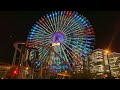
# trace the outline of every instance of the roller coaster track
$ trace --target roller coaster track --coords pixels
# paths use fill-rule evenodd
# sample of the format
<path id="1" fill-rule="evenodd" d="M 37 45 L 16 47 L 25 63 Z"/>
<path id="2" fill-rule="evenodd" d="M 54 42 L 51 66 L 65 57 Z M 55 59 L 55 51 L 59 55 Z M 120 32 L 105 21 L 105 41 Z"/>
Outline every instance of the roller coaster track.
<path id="1" fill-rule="evenodd" d="M 72 69 L 72 67 L 67 63 L 69 62 L 66 62 L 63 58 L 62 59 L 58 53 L 57 53 L 51 48 L 52 46 L 49 47 L 41 44 L 42 43 L 35 42 L 31 41 L 33 42 L 29 41 L 25 41 L 27 42 L 18 42 L 14 43 L 14 47 L 16 47 L 20 52 L 22 51 L 18 48 L 16 46 L 20 44 L 26 45 L 27 48 L 35 48 L 36 50 L 35 46 L 39 46 L 45 48 L 50 48 L 50 50 L 56 54 L 60 59 L 62 62 L 68 66 L 68 70 L 71 71 Z"/>

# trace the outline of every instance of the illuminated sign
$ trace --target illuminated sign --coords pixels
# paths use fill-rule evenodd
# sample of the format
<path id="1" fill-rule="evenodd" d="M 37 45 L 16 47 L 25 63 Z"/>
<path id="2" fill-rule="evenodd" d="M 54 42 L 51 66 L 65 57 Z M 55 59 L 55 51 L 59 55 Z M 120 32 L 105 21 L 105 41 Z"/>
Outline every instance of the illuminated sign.
<path id="1" fill-rule="evenodd" d="M 60 46 L 60 43 L 52 43 L 52 46 Z"/>

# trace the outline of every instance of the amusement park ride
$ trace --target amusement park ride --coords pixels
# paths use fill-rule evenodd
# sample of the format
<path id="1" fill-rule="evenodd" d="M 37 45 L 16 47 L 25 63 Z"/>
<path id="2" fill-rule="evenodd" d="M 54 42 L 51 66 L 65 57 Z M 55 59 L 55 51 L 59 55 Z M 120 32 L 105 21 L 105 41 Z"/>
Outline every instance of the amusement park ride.
<path id="1" fill-rule="evenodd" d="M 15 67 L 17 66 L 17 71 L 14 72 L 17 79 L 48 79 L 52 78 L 56 79 L 65 78 L 70 78 L 70 72 L 81 72 L 83 73 L 85 69 L 88 69 L 84 66 L 87 66 L 87 55 L 91 52 L 94 47 L 94 39 L 95 41 L 94 31 L 88 20 L 83 16 L 78 14 L 77 12 L 69 11 L 55 11 L 48 15 L 48 14 L 42 17 L 32 27 L 32 28 L 29 34 L 26 42 L 17 42 L 14 44 L 15 50 L 12 66 Z"/>

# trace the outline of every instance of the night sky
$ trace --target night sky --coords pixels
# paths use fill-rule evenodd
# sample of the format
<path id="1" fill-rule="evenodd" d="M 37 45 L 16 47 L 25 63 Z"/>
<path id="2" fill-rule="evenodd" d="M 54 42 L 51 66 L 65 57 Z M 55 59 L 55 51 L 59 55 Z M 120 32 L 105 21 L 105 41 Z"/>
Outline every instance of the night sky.
<path id="1" fill-rule="evenodd" d="M 0 14 L 0 27 L 1 31 L 0 40 L 1 41 L 0 46 L 0 62 L 7 62 L 11 63 L 11 62 L 13 58 L 14 50 L 13 43 L 17 41 L 25 41 L 30 30 L 33 24 L 41 17 L 48 13 L 50 13 L 50 11 L 1 11 Z M 120 35 L 119 37 L 120 31 L 120 11 L 76 11 L 78 12 L 88 19 L 93 27 L 95 31 L 96 40 L 95 43 L 96 43 L 95 48 L 107 49 L 109 47 L 112 52 L 120 52 Z"/>

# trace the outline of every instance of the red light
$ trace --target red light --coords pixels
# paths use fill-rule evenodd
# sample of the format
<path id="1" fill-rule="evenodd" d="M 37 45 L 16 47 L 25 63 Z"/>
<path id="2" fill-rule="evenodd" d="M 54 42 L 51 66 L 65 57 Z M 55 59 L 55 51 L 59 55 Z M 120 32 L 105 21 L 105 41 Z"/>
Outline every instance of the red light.
<path id="1" fill-rule="evenodd" d="M 72 13 L 72 12 L 71 10 L 69 13 L 69 17 Z"/>
<path id="2" fill-rule="evenodd" d="M 45 21 L 44 18 L 41 18 L 43 22 Z"/>
<path id="3" fill-rule="evenodd" d="M 18 72 L 16 71 L 12 72 L 15 74 Z"/>
<path id="4" fill-rule="evenodd" d="M 66 13 L 68 16 L 69 11 L 67 11 Z"/>
<path id="5" fill-rule="evenodd" d="M 39 19 L 39 22 L 42 23 L 42 20 Z"/>
<path id="6" fill-rule="evenodd" d="M 14 69 L 13 74 L 17 74 L 17 70 L 15 70 Z"/>

